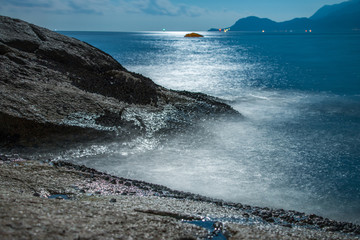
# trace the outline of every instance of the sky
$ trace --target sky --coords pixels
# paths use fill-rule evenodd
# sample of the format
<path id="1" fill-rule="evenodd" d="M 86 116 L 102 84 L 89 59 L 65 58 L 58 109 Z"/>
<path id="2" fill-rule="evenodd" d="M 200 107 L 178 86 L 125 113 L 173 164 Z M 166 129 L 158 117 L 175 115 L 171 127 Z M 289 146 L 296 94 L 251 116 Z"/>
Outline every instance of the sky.
<path id="1" fill-rule="evenodd" d="M 156 31 L 164 29 L 172 31 L 191 31 L 189 30 L 205 31 L 213 27 L 218 28 L 228 27 L 234 24 L 238 19 L 249 16 L 256 16 L 265 18 L 269 18 L 275 21 L 283 21 L 292 19 L 296 17 L 309 17 L 324 5 L 336 4 L 346 0 L 223 0 L 103 0 L 0 0 L 0 15 L 17 18 L 54 30 L 85 31 Z"/>

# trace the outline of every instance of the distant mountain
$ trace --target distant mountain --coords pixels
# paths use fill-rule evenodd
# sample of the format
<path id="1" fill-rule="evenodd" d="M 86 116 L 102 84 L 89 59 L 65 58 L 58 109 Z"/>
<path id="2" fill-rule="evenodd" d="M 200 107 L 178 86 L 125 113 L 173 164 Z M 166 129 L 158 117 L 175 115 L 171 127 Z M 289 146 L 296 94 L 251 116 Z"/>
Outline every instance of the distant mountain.
<path id="1" fill-rule="evenodd" d="M 353 15 L 354 14 L 359 13 L 360 1 L 358 0 L 350 0 L 352 1 L 348 1 L 337 4 L 331 5 L 326 5 L 319 9 L 314 15 L 309 18 L 313 20 L 318 20 L 326 17 L 338 15 L 344 13 Z"/>
<path id="2" fill-rule="evenodd" d="M 239 19 L 234 25 L 230 27 L 231 31 L 260 31 L 264 29 L 276 29 L 278 24 L 278 23 L 267 18 L 259 18 L 254 16 L 250 16 L 250 17 Z"/>
<path id="3" fill-rule="evenodd" d="M 230 29 L 230 31 L 286 31 L 303 32 L 308 30 L 321 31 L 343 31 L 360 30 L 360 0 L 351 0 L 339 4 L 331 5 L 326 5 L 321 8 L 313 15 L 309 18 L 296 18 L 288 21 L 280 22 L 276 22 L 266 18 L 260 18 L 253 16 L 240 19 L 233 25 L 229 28 L 223 28 L 226 29 Z M 218 31 L 218 29 L 213 28 L 208 31 Z"/>
<path id="4" fill-rule="evenodd" d="M 312 16 L 309 19 L 313 21 L 315 27 L 319 29 L 330 30 L 334 29 L 335 30 L 340 30 L 344 29 L 345 30 L 360 29 L 360 0 L 353 0 L 345 2 L 339 4 L 331 5 L 327 5 L 321 8 Z"/>

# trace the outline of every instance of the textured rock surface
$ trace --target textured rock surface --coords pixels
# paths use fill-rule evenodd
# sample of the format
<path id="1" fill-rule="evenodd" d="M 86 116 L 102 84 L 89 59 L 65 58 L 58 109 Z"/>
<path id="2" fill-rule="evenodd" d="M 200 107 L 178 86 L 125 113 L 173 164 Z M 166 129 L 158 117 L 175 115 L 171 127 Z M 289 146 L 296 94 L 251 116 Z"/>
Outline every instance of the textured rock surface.
<path id="1" fill-rule="evenodd" d="M 64 162 L 51 162 L 29 161 L 21 159 L 10 159 L 0 155 L 0 239 L 7 239 L 211 239 L 212 234 L 196 225 L 184 221 L 194 221 L 201 219 L 200 223 L 215 223 L 228 239 L 359 239 L 358 235 L 341 233 L 340 231 L 328 232 L 310 229 L 316 225 L 286 227 L 273 223 L 269 223 L 252 214 L 247 210 L 234 207 L 230 203 L 220 202 L 191 194 L 174 191 L 161 186 L 116 177 L 80 166 Z"/>
<path id="2" fill-rule="evenodd" d="M 22 21 L 6 17 L 0 16 L 0 138 L 3 146 L 15 143 L 26 146 L 42 143 L 61 143 L 112 137 L 126 137 L 133 134 L 140 134 L 155 129 L 151 126 L 157 121 L 157 130 L 174 127 L 172 122 L 177 121 L 189 123 L 197 119 L 212 117 L 219 114 L 240 115 L 232 108 L 216 99 L 202 94 L 171 91 L 157 85 L 149 79 L 141 75 L 129 72 L 109 55 L 83 42 Z"/>

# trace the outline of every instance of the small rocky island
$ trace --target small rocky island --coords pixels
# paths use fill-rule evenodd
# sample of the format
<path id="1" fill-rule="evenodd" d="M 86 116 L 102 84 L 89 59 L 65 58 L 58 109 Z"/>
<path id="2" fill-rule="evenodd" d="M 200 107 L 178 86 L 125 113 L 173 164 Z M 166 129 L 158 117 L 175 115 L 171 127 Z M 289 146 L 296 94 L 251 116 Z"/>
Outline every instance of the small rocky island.
<path id="1" fill-rule="evenodd" d="M 194 38 L 201 37 L 205 37 L 203 35 L 196 33 L 188 33 L 190 34 L 186 34 L 185 37 L 196 37 Z"/>
<path id="2" fill-rule="evenodd" d="M 193 194 L 172 190 L 166 187 L 111 175 L 83 166 L 61 161 L 30 159 L 25 159 L 17 154 L 17 150 L 25 148 L 61 147 L 80 142 L 127 139 L 144 134 L 167 134 L 196 126 L 197 121 L 226 117 L 241 119 L 242 115 L 221 100 L 204 94 L 181 91 L 174 91 L 161 87 L 145 76 L 128 71 L 109 55 L 86 43 L 16 19 L 0 16 L 0 220 L 0 239 L 126 239 L 235 239 L 359 239 L 360 226 L 350 223 L 342 223 L 314 215 L 280 209 L 272 209 L 227 202 Z"/>

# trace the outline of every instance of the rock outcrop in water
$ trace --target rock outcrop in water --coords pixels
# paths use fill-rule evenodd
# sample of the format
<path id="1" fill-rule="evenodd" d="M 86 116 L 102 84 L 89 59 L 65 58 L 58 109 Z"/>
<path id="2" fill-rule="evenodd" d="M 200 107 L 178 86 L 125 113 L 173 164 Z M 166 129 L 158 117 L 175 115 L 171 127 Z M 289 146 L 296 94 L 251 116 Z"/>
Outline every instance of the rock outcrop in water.
<path id="1" fill-rule="evenodd" d="M 197 33 L 188 33 L 190 34 L 186 34 L 185 37 L 196 37 L 194 38 L 199 37 L 204 37 L 204 36 Z"/>
<path id="2" fill-rule="evenodd" d="M 231 115 L 240 116 L 240 114 L 218 99 L 203 94 L 168 90 L 156 84 L 151 80 L 141 75 L 127 71 L 123 66 L 107 54 L 86 43 L 16 19 L 0 16 L 0 93 L 1 97 L 0 106 L 0 146 L 18 145 L 23 146 L 34 146 L 45 143 L 59 143 L 105 139 L 115 137 L 127 137 L 148 132 L 170 130 L 178 124 L 190 124 L 198 119 L 209 118 L 221 115 Z"/>

